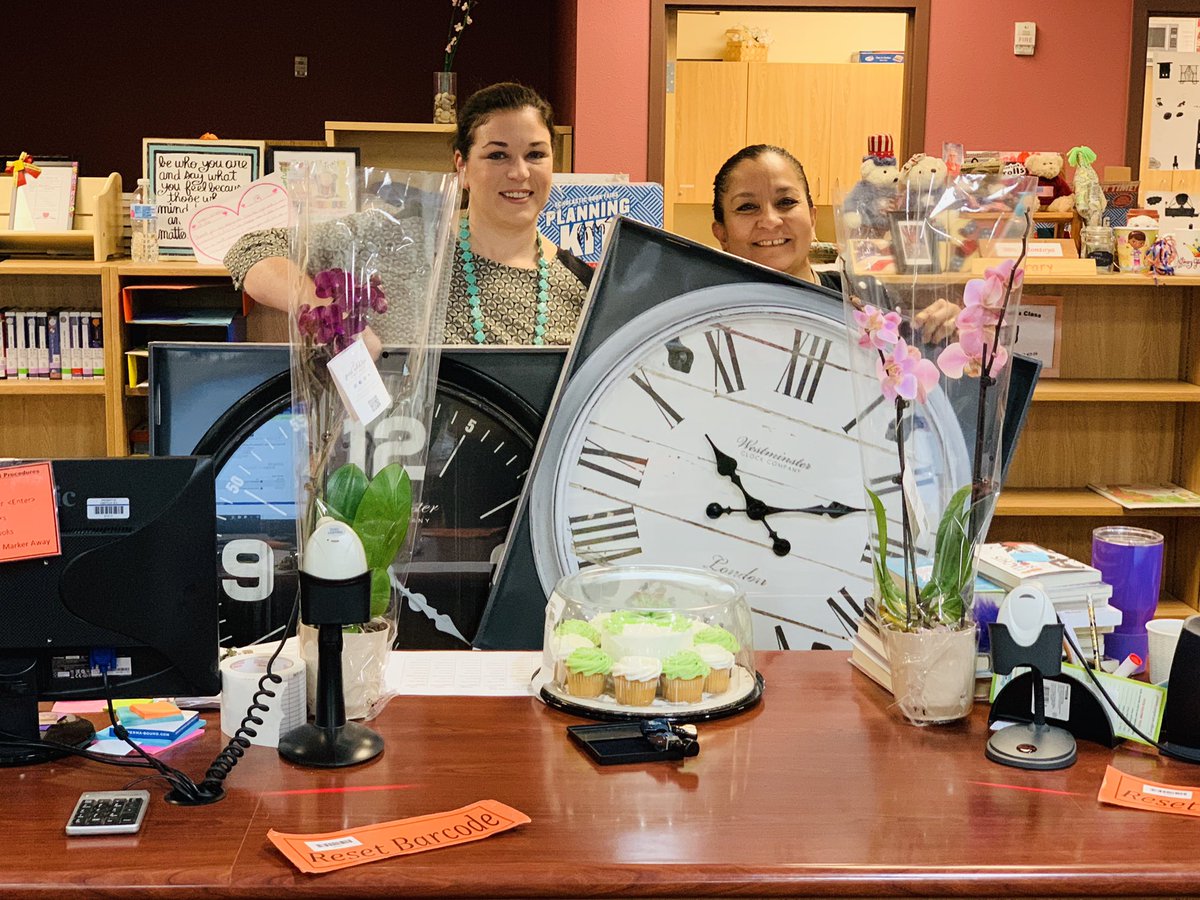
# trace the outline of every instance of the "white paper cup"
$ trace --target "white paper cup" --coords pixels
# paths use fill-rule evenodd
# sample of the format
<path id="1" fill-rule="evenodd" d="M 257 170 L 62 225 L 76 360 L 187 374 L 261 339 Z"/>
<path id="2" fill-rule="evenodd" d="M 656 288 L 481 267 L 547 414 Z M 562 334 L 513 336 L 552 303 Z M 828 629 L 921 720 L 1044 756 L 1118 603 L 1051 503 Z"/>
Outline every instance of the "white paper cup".
<path id="1" fill-rule="evenodd" d="M 1147 631 L 1149 650 L 1148 671 L 1151 683 L 1159 684 L 1168 680 L 1173 659 L 1183 624 L 1183 619 L 1155 619 L 1148 622 L 1146 627 Z"/>

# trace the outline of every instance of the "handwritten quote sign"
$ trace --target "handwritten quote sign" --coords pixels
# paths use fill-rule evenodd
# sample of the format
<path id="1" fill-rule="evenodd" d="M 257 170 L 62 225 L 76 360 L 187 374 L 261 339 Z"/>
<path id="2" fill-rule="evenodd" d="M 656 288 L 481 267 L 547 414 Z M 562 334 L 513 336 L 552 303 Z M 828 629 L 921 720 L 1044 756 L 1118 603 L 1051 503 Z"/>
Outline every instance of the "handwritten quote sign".
<path id="1" fill-rule="evenodd" d="M 265 141 L 194 141 L 148 138 L 143 140 L 145 173 L 156 196 L 159 252 L 168 256 L 193 256 L 193 251 L 188 232 L 188 224 L 194 211 L 200 207 L 235 196 L 261 176 Z"/>
<path id="2" fill-rule="evenodd" d="M 0 467 L 0 563 L 58 555 L 61 551 L 53 478 L 50 462 Z"/>

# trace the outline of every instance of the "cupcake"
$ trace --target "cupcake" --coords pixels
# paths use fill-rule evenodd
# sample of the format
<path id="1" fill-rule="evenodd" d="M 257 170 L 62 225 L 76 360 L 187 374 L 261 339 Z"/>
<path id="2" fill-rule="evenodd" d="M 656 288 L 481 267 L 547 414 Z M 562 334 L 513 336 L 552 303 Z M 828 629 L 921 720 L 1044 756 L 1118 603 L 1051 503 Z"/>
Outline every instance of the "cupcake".
<path id="1" fill-rule="evenodd" d="M 671 702 L 696 703 L 701 701 L 705 682 L 709 672 L 709 667 L 696 651 L 685 650 L 675 653 L 663 662 L 663 684 L 664 698 Z"/>
<path id="2" fill-rule="evenodd" d="M 559 683 L 565 683 L 567 679 L 567 673 L 565 661 L 574 651 L 583 648 L 590 648 L 596 645 L 584 635 L 577 633 L 567 633 L 551 638 L 551 653 L 555 663 L 554 678 Z"/>
<path id="3" fill-rule="evenodd" d="M 608 675 L 614 663 L 608 654 L 595 646 L 576 648 L 565 660 L 567 690 L 571 695 L 582 698 L 596 698 L 603 692 Z"/>
<path id="4" fill-rule="evenodd" d="M 710 626 L 699 630 L 693 636 L 693 645 L 712 644 L 722 647 L 731 653 L 736 654 L 740 649 L 740 645 L 736 638 L 727 630 L 718 626 Z"/>
<path id="5" fill-rule="evenodd" d="M 695 651 L 710 669 L 704 685 L 704 691 L 711 694 L 720 694 L 729 689 L 732 669 L 735 661 L 734 655 L 724 647 L 714 643 L 701 643 L 696 645 Z"/>
<path id="6" fill-rule="evenodd" d="M 592 625 L 583 619 L 568 619 L 559 623 L 553 632 L 557 636 L 576 635 L 584 637 L 593 646 L 599 646 L 601 638 L 599 631 Z"/>
<path id="7" fill-rule="evenodd" d="M 613 679 L 614 693 L 618 704 L 629 706 L 648 706 L 654 701 L 657 692 L 659 677 L 663 669 L 662 663 L 654 657 L 627 656 L 620 659 L 612 668 L 611 672 Z"/>

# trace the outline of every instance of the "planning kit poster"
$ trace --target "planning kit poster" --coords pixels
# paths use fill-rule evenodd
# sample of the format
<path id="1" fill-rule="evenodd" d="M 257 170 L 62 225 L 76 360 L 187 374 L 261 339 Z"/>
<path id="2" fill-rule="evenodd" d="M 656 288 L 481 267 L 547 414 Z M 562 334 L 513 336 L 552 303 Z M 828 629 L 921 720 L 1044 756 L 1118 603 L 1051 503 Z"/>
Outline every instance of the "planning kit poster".
<path id="1" fill-rule="evenodd" d="M 594 264 L 600 260 L 603 243 L 605 223 L 616 216 L 624 216 L 661 229 L 664 221 L 663 187 L 653 183 L 615 183 L 610 180 L 604 183 L 554 183 L 548 200 L 539 217 L 538 228 L 545 237 L 582 260 Z"/>

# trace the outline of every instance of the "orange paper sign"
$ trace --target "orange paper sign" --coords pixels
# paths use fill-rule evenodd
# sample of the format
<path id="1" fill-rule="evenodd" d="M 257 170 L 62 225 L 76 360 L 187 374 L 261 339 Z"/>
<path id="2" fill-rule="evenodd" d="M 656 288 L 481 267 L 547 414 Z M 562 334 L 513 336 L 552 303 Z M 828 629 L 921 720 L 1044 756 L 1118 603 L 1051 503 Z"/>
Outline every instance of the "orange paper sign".
<path id="1" fill-rule="evenodd" d="M 49 462 L 0 467 L 0 563 L 58 555 L 61 549 L 52 471 Z"/>
<path id="2" fill-rule="evenodd" d="M 389 858 L 452 846 L 482 839 L 532 821 L 524 814 L 495 800 L 484 800 L 456 810 L 320 834 L 290 834 L 269 830 L 268 839 L 303 873 L 317 874 Z"/>
<path id="3" fill-rule="evenodd" d="M 1178 786 L 1154 782 L 1132 776 L 1107 766 L 1098 797 L 1101 802 L 1131 808 L 1189 816 L 1200 817 L 1200 787 Z"/>

